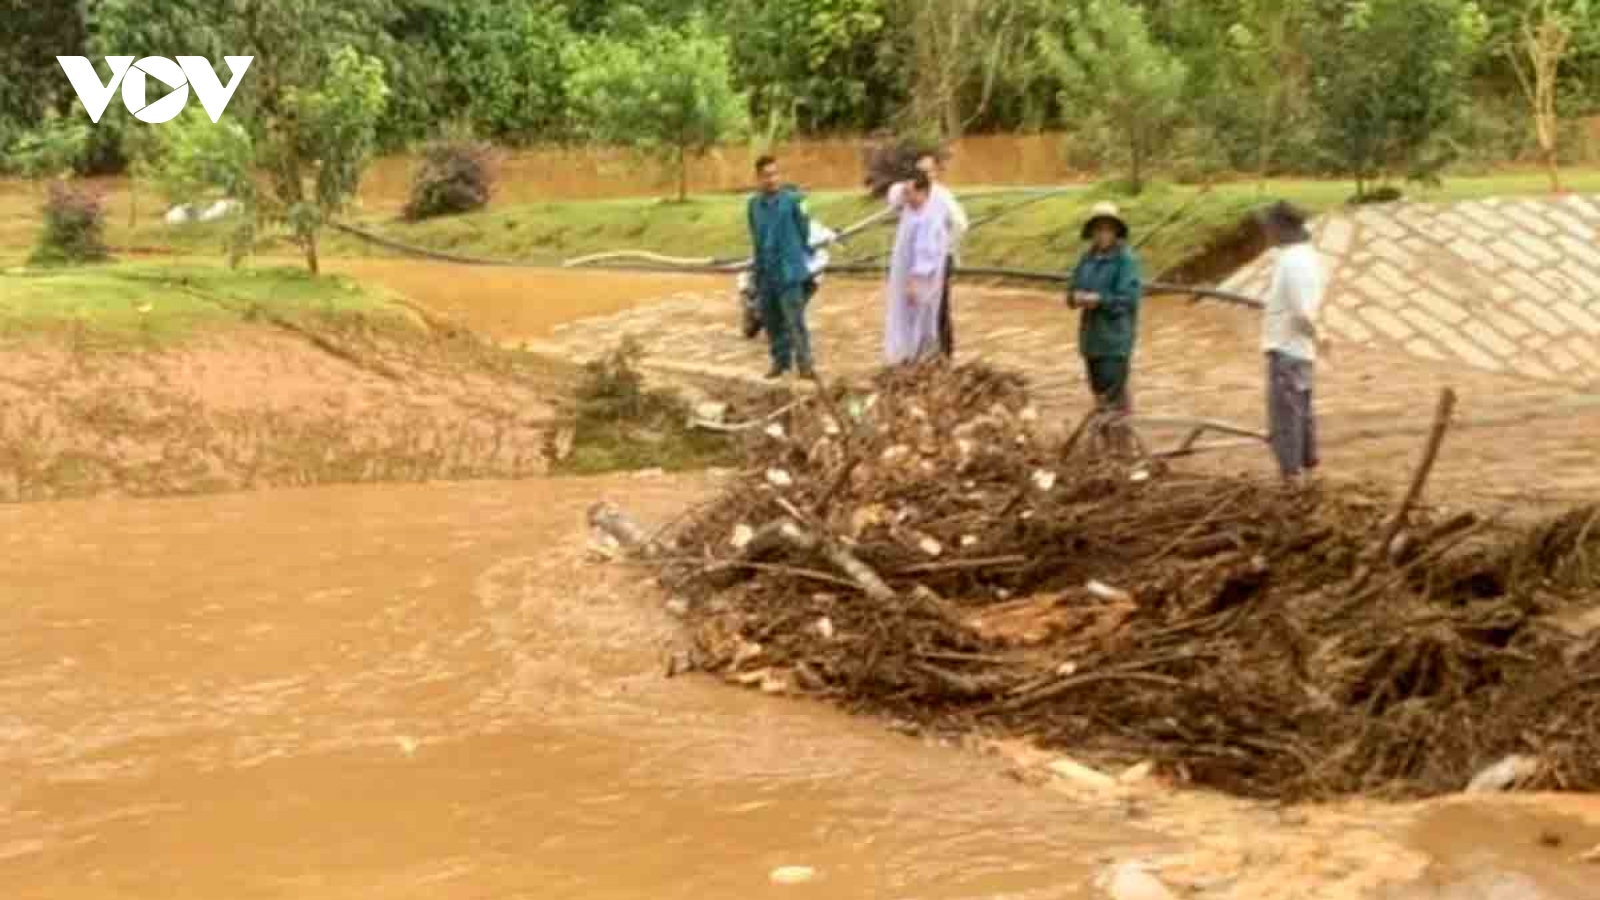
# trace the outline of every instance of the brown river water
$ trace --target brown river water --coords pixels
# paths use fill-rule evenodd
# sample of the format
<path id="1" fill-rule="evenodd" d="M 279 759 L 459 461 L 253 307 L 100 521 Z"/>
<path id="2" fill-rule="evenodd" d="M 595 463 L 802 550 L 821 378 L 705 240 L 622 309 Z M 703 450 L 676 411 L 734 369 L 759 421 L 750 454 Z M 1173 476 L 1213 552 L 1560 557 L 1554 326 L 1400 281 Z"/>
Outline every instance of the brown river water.
<path id="1" fill-rule="evenodd" d="M 623 492 L 641 514 L 664 516 L 694 493 L 692 484 L 627 479 L 307 490 L 162 501 L 70 503 L 0 508 L 0 580 L 8 600 L 0 611 L 0 893 L 8 898 L 753 897 L 775 893 L 768 871 L 784 864 L 815 867 L 819 897 L 1073 897 L 1097 852 L 1134 834 L 1080 826 L 1067 800 L 1001 779 L 991 764 L 814 706 L 743 693 L 705 680 L 662 678 L 661 653 L 671 629 L 645 591 L 583 562 L 582 509 L 599 494 Z"/>
<path id="2" fill-rule="evenodd" d="M 708 679 L 662 677 L 674 627 L 643 574 L 587 560 L 582 513 L 596 498 L 618 499 L 646 521 L 663 522 L 710 489 L 707 477 L 614 477 L 603 479 L 330 488 L 149 501 L 113 500 L 0 507 L 0 897 L 33 900 L 342 898 L 752 898 L 770 896 L 1023 900 L 1094 897 L 1088 881 L 1108 861 L 1161 856 L 1197 897 L 1238 899 L 1593 900 L 1596 868 L 1573 863 L 1574 854 L 1600 842 L 1600 805 L 1577 798 L 1391 808 L 1360 804 L 1298 813 L 1170 791 L 1135 801 L 1085 797 L 1004 778 L 1009 761 L 902 735 L 822 706 L 738 691 Z M 702 279 L 597 279 L 351 260 L 340 268 L 388 283 L 495 336 L 535 337 L 578 312 L 607 312 L 661 293 L 706 287 Z M 814 882 L 774 886 L 768 875 L 780 866 L 811 866 Z"/>

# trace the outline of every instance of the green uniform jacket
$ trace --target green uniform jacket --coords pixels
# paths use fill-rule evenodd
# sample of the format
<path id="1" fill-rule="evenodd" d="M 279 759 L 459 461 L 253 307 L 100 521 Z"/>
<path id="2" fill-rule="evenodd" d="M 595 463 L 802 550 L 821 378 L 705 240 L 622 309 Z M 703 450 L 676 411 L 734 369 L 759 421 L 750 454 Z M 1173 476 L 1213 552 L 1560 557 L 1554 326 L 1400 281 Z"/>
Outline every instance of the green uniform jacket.
<path id="1" fill-rule="evenodd" d="M 753 195 L 748 202 L 747 215 L 754 260 L 753 283 L 761 292 L 778 293 L 804 284 L 809 277 L 807 247 L 810 225 L 801 194 L 786 188 L 771 196 L 760 193 Z"/>
<path id="2" fill-rule="evenodd" d="M 1140 265 L 1133 251 L 1124 244 L 1119 244 L 1114 250 L 1104 254 L 1090 250 L 1079 261 L 1073 274 L 1072 291 L 1095 291 L 1101 296 L 1098 308 L 1082 311 L 1080 315 L 1079 346 L 1081 354 L 1087 358 L 1131 357 L 1137 334 L 1138 314 L 1142 291 Z"/>

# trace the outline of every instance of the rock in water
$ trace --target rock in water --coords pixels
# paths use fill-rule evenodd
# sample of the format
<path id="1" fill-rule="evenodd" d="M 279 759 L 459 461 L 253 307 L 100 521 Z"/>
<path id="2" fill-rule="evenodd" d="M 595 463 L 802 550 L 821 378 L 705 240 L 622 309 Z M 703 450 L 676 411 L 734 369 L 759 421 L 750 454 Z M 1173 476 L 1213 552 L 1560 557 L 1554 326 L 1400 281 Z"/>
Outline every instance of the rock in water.
<path id="1" fill-rule="evenodd" d="M 1106 872 L 1097 880 L 1097 884 L 1109 900 L 1177 900 L 1176 896 L 1158 879 L 1146 871 L 1138 863 L 1120 863 Z"/>

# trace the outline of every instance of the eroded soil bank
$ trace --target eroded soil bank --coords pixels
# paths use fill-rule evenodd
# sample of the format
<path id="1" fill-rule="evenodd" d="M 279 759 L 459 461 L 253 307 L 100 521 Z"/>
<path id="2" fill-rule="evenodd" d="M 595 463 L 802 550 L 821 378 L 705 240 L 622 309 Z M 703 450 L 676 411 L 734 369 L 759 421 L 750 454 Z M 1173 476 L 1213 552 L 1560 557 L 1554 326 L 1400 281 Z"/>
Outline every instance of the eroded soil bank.
<path id="1" fill-rule="evenodd" d="M 497 350 L 469 335 L 410 315 L 329 314 L 291 317 L 269 316 L 216 326 L 182 340 L 153 347 L 106 345 L 74 327 L 30 333 L 0 345 L 0 502 L 114 494 L 150 496 L 323 483 L 529 476 L 545 472 L 555 369 Z"/>

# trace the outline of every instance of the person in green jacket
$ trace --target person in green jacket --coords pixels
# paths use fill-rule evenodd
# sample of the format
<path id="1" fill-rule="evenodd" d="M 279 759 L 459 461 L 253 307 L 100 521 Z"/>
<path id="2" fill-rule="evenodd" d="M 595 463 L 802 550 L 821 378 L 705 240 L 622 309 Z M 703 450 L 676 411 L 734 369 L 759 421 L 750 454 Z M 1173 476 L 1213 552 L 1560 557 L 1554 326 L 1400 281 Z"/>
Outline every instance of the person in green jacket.
<path id="1" fill-rule="evenodd" d="M 1099 409 L 1131 413 L 1131 362 L 1138 330 L 1138 315 L 1142 292 L 1141 271 L 1137 256 L 1127 244 L 1129 230 L 1114 204 L 1096 204 L 1082 230 L 1082 238 L 1090 245 L 1075 267 L 1068 302 L 1070 307 L 1080 310 L 1079 349 L 1086 365 L 1089 382 Z"/>
<path id="2" fill-rule="evenodd" d="M 777 160 L 771 156 L 762 156 L 755 162 L 759 189 L 748 201 L 747 216 L 753 252 L 753 285 L 758 297 L 769 342 L 771 367 L 765 377 L 776 380 L 795 367 L 802 378 L 815 379 L 809 331 L 805 319 L 809 273 L 807 247 L 810 225 L 801 194 L 780 184 Z"/>

